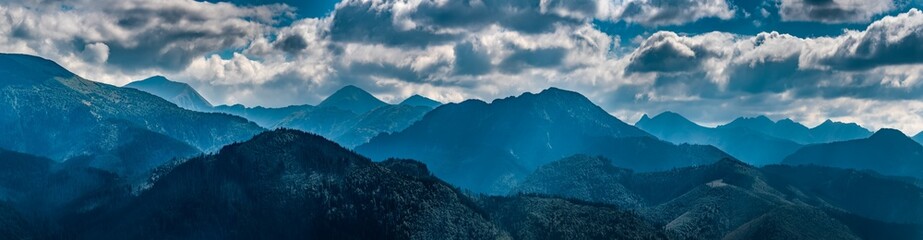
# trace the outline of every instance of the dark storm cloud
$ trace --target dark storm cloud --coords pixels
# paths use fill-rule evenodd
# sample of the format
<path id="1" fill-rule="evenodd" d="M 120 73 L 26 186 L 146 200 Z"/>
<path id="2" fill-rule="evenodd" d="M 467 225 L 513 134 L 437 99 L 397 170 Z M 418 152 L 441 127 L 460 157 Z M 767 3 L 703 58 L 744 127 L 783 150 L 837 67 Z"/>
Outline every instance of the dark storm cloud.
<path id="1" fill-rule="evenodd" d="M 460 34 L 435 33 L 429 30 L 421 28 L 404 29 L 400 29 L 392 23 L 393 15 L 392 11 L 380 11 L 373 9 L 371 1 L 365 3 L 355 3 L 346 5 L 337 9 L 331 25 L 330 34 L 332 40 L 339 42 L 360 42 L 377 43 L 394 46 L 400 46 L 417 47 L 437 43 L 442 43 L 459 38 Z"/>
<path id="2" fill-rule="evenodd" d="M 630 62 L 626 69 L 626 73 L 639 72 L 681 72 L 692 71 L 700 69 L 703 62 L 709 58 L 715 57 L 720 54 L 711 49 L 718 46 L 709 46 L 708 44 L 692 43 L 685 42 L 687 38 L 681 37 L 671 32 L 658 32 L 653 35 L 643 42 L 632 54 L 630 58 Z"/>
<path id="3" fill-rule="evenodd" d="M 281 50 L 288 53 L 296 53 L 308 47 L 308 44 L 302 35 L 291 35 L 289 36 L 285 36 L 282 40 L 278 41 L 274 44 L 274 48 Z"/>
<path id="4" fill-rule="evenodd" d="M 490 57 L 474 49 L 473 43 L 468 42 L 458 44 L 454 47 L 455 61 L 453 69 L 455 74 L 462 75 L 481 75 L 490 72 L 492 68 Z"/>
<path id="5" fill-rule="evenodd" d="M 782 0 L 779 9 L 779 14 L 784 21 L 811 21 L 829 23 L 869 22 L 873 16 L 889 11 L 895 8 L 895 4 L 892 0 L 872 1 L 838 0 Z"/>
<path id="6" fill-rule="evenodd" d="M 468 33 L 472 33 L 494 24 L 519 32 L 534 34 L 552 31 L 555 25 L 571 25 L 585 23 L 588 19 L 561 16 L 552 12 L 541 12 L 540 1 L 522 0 L 489 0 L 479 1 L 462 0 L 458 1 L 448 1 L 441 4 L 431 1 L 425 1 L 405 15 L 395 17 L 395 11 L 388 7 L 382 8 L 372 2 L 364 2 L 350 1 L 337 9 L 332 21 L 331 36 L 335 41 L 378 43 L 393 46 L 424 46 L 462 39 L 466 34 L 441 33 L 435 30 L 457 28 Z M 591 3 L 586 1 L 576 1 L 575 4 L 553 3 L 555 7 L 561 7 L 572 10 L 586 11 Z M 397 26 L 395 20 L 416 24 L 408 28 Z"/>
<path id="7" fill-rule="evenodd" d="M 544 48 L 542 49 L 524 49 L 518 50 L 504 59 L 500 64 L 499 67 L 502 72 L 509 73 L 518 73 L 526 69 L 533 68 L 551 68 L 560 66 L 563 59 L 566 55 L 566 49 L 562 48 Z"/>
<path id="8" fill-rule="evenodd" d="M 912 9 L 906 13 L 871 24 L 865 31 L 855 34 L 847 35 L 831 57 L 824 59 L 821 62 L 834 68 L 848 70 L 863 70 L 885 65 L 894 65 L 923 63 L 923 25 L 923 11 Z"/>
<path id="9" fill-rule="evenodd" d="M 77 43 L 105 44 L 108 57 L 106 63 L 121 70 L 130 72 L 153 69 L 175 72 L 185 69 L 193 59 L 201 58 L 207 54 L 225 50 L 246 47 L 248 42 L 269 30 L 269 25 L 290 10 L 286 7 L 279 5 L 240 7 L 228 4 L 215 4 L 198 2 L 140 1 L 23 1 L 13 1 L 10 9 L 22 8 L 26 11 L 13 12 L 16 18 L 12 37 L 23 39 L 30 43 L 54 42 L 61 47 Z M 61 50 L 80 50 L 83 44 L 78 44 Z M 34 14 L 37 19 L 21 14 Z"/>
<path id="10" fill-rule="evenodd" d="M 117 41 L 105 42 L 110 48 L 109 64 L 128 70 L 138 70 L 150 68 L 158 68 L 171 71 L 179 71 L 185 69 L 193 59 L 200 58 L 208 53 L 228 47 L 241 46 L 247 43 L 239 37 L 253 35 L 248 30 L 228 26 L 216 31 L 188 30 L 173 28 L 157 28 L 138 33 L 136 42 L 124 43 Z"/>

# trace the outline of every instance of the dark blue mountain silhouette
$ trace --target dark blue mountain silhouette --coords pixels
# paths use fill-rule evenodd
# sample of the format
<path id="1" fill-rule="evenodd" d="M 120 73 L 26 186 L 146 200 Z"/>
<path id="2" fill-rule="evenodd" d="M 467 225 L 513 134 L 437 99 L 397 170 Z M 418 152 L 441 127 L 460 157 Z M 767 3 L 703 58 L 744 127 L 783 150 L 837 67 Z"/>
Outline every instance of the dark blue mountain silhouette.
<path id="1" fill-rule="evenodd" d="M 338 90 L 317 105 L 319 107 L 331 107 L 340 109 L 350 111 L 356 114 L 362 114 L 379 107 L 387 105 L 388 104 L 378 99 L 364 90 L 352 85 L 348 85 Z"/>
<path id="2" fill-rule="evenodd" d="M 923 178 L 923 146 L 908 137 L 898 130 L 890 129 L 881 129 L 870 137 L 863 139 L 812 145 L 806 146 L 786 158 L 783 163 L 793 165 L 804 165 L 808 164 L 850 169 L 871 170 L 882 174 L 896 176 L 905 176 Z"/>
<path id="3" fill-rule="evenodd" d="M 196 111 L 205 112 L 211 111 L 212 105 L 194 89 L 186 83 L 172 81 L 162 76 L 156 76 L 133 82 L 122 87 L 138 89 L 155 95 L 171 102 L 183 108 Z"/>
<path id="4" fill-rule="evenodd" d="M 718 128 L 744 128 L 760 132 L 764 134 L 778 138 L 785 139 L 801 144 L 807 144 L 824 143 L 857 139 L 869 137 L 873 133 L 855 123 L 846 123 L 827 120 L 821 124 L 812 128 L 808 128 L 801 124 L 787 118 L 775 122 L 764 116 L 758 116 L 751 118 L 738 118 L 726 125 L 718 126 Z"/>
<path id="5" fill-rule="evenodd" d="M 761 239 L 766 236 L 781 236 L 785 239 L 864 239 L 886 236 L 890 239 L 916 239 L 922 236 L 923 189 L 908 182 L 871 173 L 814 166 L 771 166 L 756 168 L 732 159 L 725 159 L 708 165 L 670 170 L 663 172 L 635 173 L 630 170 L 614 166 L 607 158 L 576 155 L 553 162 L 541 167 L 531 174 L 512 192 L 553 195 L 612 204 L 636 211 L 645 218 L 666 230 L 671 238 L 742 239 Z"/>
<path id="6" fill-rule="evenodd" d="M 317 106 L 305 105 L 295 105 L 281 108 L 247 107 L 240 105 L 227 106 L 223 105 L 216 107 L 212 110 L 244 117 L 266 128 L 292 128 L 314 133 L 332 140 L 346 147 L 351 148 L 367 142 L 371 138 L 382 133 L 389 133 L 402 130 L 414 122 L 420 119 L 424 114 L 432 109 L 431 105 L 437 106 L 441 104 L 416 95 L 404 103 L 396 105 L 387 104 L 379 100 L 365 91 L 355 86 L 346 86 L 334 93 Z"/>
<path id="7" fill-rule="evenodd" d="M 662 139 L 675 143 L 686 143 L 712 145 L 745 162 L 756 165 L 761 165 L 778 163 L 786 156 L 798 149 L 801 145 L 788 140 L 767 135 L 757 130 L 751 130 L 752 126 L 736 127 L 742 125 L 748 125 L 759 126 L 760 121 L 764 126 L 772 122 L 765 118 L 752 119 L 755 124 L 745 124 L 746 120 L 739 120 L 724 127 L 712 128 L 701 126 L 674 112 L 664 112 L 652 118 L 645 115 L 634 125 Z"/>
<path id="8" fill-rule="evenodd" d="M 520 236 L 622 236 L 628 238 L 664 239 L 660 232 L 635 214 L 616 207 L 548 197 L 530 196 L 496 197 L 473 200 L 451 185 L 429 175 L 426 166 L 412 160 L 389 160 L 377 164 L 319 136 L 294 130 L 280 129 L 260 134 L 246 142 L 229 145 L 216 154 L 191 159 L 172 168 L 159 177 L 151 188 L 123 203 L 100 206 L 98 210 L 76 215 L 66 220 L 61 235 L 87 239 L 109 238 L 120 239 L 150 238 L 165 239 L 194 236 L 224 239 L 293 239 L 298 238 L 321 239 L 509 239 L 511 233 Z M 553 220 L 527 217 L 535 215 L 559 215 L 568 218 Z"/>
<path id="9" fill-rule="evenodd" d="M 615 159 L 623 159 L 627 162 L 637 161 L 635 166 L 650 169 L 672 165 L 668 167 L 687 166 L 704 162 L 712 162 L 725 155 L 719 151 L 712 151 L 703 146 L 689 147 L 688 152 L 698 153 L 684 156 L 684 161 L 651 157 L 627 160 L 634 156 L 673 156 L 670 152 L 685 151 L 672 144 L 660 144 L 656 139 L 643 140 L 651 135 L 617 119 L 578 93 L 554 88 L 550 88 L 537 94 L 525 93 L 519 96 L 496 100 L 491 103 L 474 100 L 443 105 L 425 115 L 422 119 L 401 132 L 381 135 L 356 148 L 358 152 L 379 160 L 393 157 L 417 159 L 427 164 L 436 175 L 458 186 L 480 192 L 504 192 L 516 184 L 517 180 L 537 167 L 561 157 L 584 152 L 609 154 Z M 633 148 L 605 144 L 608 138 L 633 138 L 633 140 L 618 140 L 611 143 L 637 147 Z M 653 144 L 638 144 L 638 141 L 648 141 Z M 608 149 L 624 149 L 625 151 L 605 151 Z"/>
<path id="10" fill-rule="evenodd" d="M 821 124 L 811 129 L 813 135 L 816 140 L 815 143 L 824 143 L 857 139 L 866 138 L 872 135 L 872 132 L 862 127 L 855 123 L 846 123 L 833 121 L 828 119 Z"/>
<path id="11" fill-rule="evenodd" d="M 233 105 L 223 105 L 215 106 L 212 111 L 230 114 L 243 117 L 265 128 L 275 128 L 282 120 L 299 112 L 307 112 L 313 110 L 315 106 L 304 104 L 306 105 L 294 105 L 277 108 L 270 108 L 258 106 L 254 107 L 249 107 L 239 104 Z"/>
<path id="12" fill-rule="evenodd" d="M 918 133 L 912 137 L 913 140 L 921 144 L 923 144 L 923 132 L 919 132 L 921 133 Z"/>
<path id="13" fill-rule="evenodd" d="M 79 156 L 105 154 L 117 150 L 132 138 L 133 134 L 122 130 L 140 129 L 163 135 L 194 147 L 199 151 L 214 151 L 225 144 L 249 138 L 263 129 L 245 119 L 224 114 L 194 112 L 179 107 L 159 97 L 134 89 L 117 87 L 84 79 L 66 70 L 52 61 L 33 56 L 14 54 L 0 54 L 0 105 L 4 109 L 0 114 L 0 147 L 12 150 L 51 158 L 59 161 Z M 113 123 L 128 126 L 116 127 Z M 157 150 L 164 153 L 172 150 Z"/>
<path id="14" fill-rule="evenodd" d="M 439 102 L 416 94 L 401 102 L 400 105 L 419 106 L 427 107 L 431 108 L 435 108 L 443 104 Z"/>

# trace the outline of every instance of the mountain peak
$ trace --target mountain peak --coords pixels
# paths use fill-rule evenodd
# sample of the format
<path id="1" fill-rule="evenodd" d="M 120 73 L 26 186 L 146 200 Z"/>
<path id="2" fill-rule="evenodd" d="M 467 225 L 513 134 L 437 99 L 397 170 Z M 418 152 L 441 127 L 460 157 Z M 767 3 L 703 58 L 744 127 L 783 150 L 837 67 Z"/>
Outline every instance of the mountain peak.
<path id="1" fill-rule="evenodd" d="M 347 85 L 338 90 L 321 102 L 317 107 L 332 107 L 350 111 L 359 114 L 364 113 L 387 104 L 372 95 L 366 91 L 353 85 Z"/>
<path id="2" fill-rule="evenodd" d="M 895 129 L 886 128 L 882 128 L 871 136 L 870 139 L 895 139 L 908 138 L 907 136 L 900 131 Z"/>
<path id="3" fill-rule="evenodd" d="M 158 75 L 130 83 L 122 87 L 137 89 L 154 95 L 164 99 L 186 109 L 198 111 L 207 111 L 211 110 L 213 106 L 193 88 L 189 85 L 185 83 L 170 80 L 163 76 Z"/>
<path id="4" fill-rule="evenodd" d="M 22 54 L 12 54 L 0 53 L 0 76 L 4 76 L 0 82 L 8 82 L 19 81 L 21 82 L 41 80 L 47 80 L 56 77 L 68 78 L 76 76 L 76 75 L 55 62 L 41 57 Z"/>
<path id="5" fill-rule="evenodd" d="M 857 127 L 862 127 L 855 123 L 849 123 L 837 121 L 834 121 L 830 119 L 827 119 L 821 124 L 814 128 L 818 128 L 823 126 L 830 127 L 840 126 Z"/>
<path id="6" fill-rule="evenodd" d="M 764 115 L 760 115 L 755 117 L 739 117 L 724 126 L 727 127 L 739 127 L 755 129 L 762 130 L 769 128 L 776 123 Z"/>
<path id="7" fill-rule="evenodd" d="M 636 122 L 636 126 L 639 123 L 647 122 L 653 120 L 648 116 L 650 115 L 644 114 L 643 114 L 640 119 Z"/>
<path id="8" fill-rule="evenodd" d="M 670 111 L 665 111 L 653 117 L 651 120 L 655 122 L 658 122 L 662 124 L 676 125 L 687 126 L 699 126 L 699 125 L 686 118 L 678 113 Z"/>
<path id="9" fill-rule="evenodd" d="M 432 108 L 439 107 L 437 106 L 442 105 L 442 103 L 420 95 L 416 94 L 415 94 L 401 102 L 400 105 L 416 106 L 420 106 Z"/>

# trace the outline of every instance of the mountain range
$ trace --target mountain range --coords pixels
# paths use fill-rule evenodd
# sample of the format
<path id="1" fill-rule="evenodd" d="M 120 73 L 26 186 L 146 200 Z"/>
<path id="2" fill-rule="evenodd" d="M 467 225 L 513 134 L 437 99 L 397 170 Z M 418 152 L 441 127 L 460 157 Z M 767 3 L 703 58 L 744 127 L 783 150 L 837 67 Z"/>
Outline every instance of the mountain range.
<path id="1" fill-rule="evenodd" d="M 740 117 L 727 124 L 711 128 L 699 125 L 674 112 L 664 112 L 652 118 L 645 115 L 634 125 L 662 139 L 675 143 L 687 143 L 713 145 L 741 160 L 756 165 L 777 164 L 790 154 L 807 144 L 825 143 L 865 138 L 871 135 L 870 131 L 854 123 L 845 123 L 828 120 L 813 128 L 808 128 L 801 124 L 788 119 L 783 119 L 775 122 L 764 116 L 750 118 Z"/>
<path id="2" fill-rule="evenodd" d="M 794 165 L 813 165 L 830 166 L 849 169 L 869 170 L 888 175 L 913 177 L 923 179 L 923 146 L 901 132 L 893 129 L 881 129 L 868 138 L 830 143 L 810 145 L 799 150 L 784 159 L 783 163 Z"/>
<path id="3" fill-rule="evenodd" d="M 740 118 L 718 127 L 703 127 L 672 111 L 642 119 L 633 126 L 619 120 L 577 92 L 553 88 L 487 102 L 476 100 L 444 104 L 416 95 L 398 104 L 388 104 L 356 86 L 345 86 L 317 105 L 296 105 L 283 108 L 212 106 L 188 85 L 157 77 L 118 87 L 83 79 L 49 60 L 21 54 L 0 54 L 0 171 L 0 239 L 556 239 L 923 239 L 923 148 L 919 134 L 912 138 L 894 129 L 881 129 L 873 133 L 856 124 L 827 121 L 811 129 L 789 119 L 774 121 L 766 117 Z"/>
<path id="4" fill-rule="evenodd" d="M 70 72 L 51 61 L 33 56 L 14 54 L 0 54 L 0 101 L 0 105 L 5 106 L 0 116 L 0 148 L 46 157 L 58 161 L 81 157 L 98 158 L 102 156 L 113 156 L 142 155 L 146 158 L 156 158 L 157 162 L 143 163 L 132 163 L 146 166 L 159 164 L 173 157 L 184 157 L 194 153 L 214 151 L 226 144 L 246 139 L 264 130 L 243 118 L 222 114 L 197 112 L 181 108 L 159 97 L 134 89 L 117 87 L 84 79 Z M 130 145 L 141 146 L 156 142 L 157 149 L 134 148 Z M 107 157 L 99 161 L 148 161 L 140 159 L 125 159 L 115 160 Z"/>
<path id="5" fill-rule="evenodd" d="M 383 134 L 356 148 L 358 152 L 378 161 L 392 157 L 415 159 L 427 164 L 435 175 L 455 185 L 478 192 L 489 193 L 506 192 L 527 174 L 539 166 L 562 157 L 583 152 L 607 155 L 641 169 L 665 169 L 713 162 L 728 155 L 712 147 L 693 145 L 678 146 L 660 141 L 643 131 L 625 123 L 609 114 L 578 93 L 554 88 L 550 88 L 536 94 L 526 93 L 519 96 L 496 100 L 490 103 L 474 100 L 440 106 L 427 114 L 420 120 L 403 130 L 392 134 Z"/>
<path id="6" fill-rule="evenodd" d="M 716 147 L 741 160 L 752 164 L 759 165 L 778 163 L 785 157 L 800 148 L 801 145 L 790 140 L 774 137 L 757 130 L 745 127 L 734 127 L 736 124 L 714 128 L 705 127 L 697 124 L 674 112 L 664 112 L 652 118 L 645 115 L 634 125 L 662 139 L 675 143 L 685 143 L 711 145 Z M 741 122 L 739 118 L 736 122 Z"/>
<path id="7" fill-rule="evenodd" d="M 770 119 L 764 116 L 758 116 L 751 118 L 738 118 L 727 124 L 719 126 L 716 128 L 741 129 L 750 129 L 777 138 L 789 140 L 799 144 L 808 144 L 825 143 L 865 138 L 873 133 L 855 123 L 850 123 L 836 122 L 828 119 L 821 124 L 813 128 L 809 128 L 788 118 L 774 122 Z"/>
<path id="8" fill-rule="evenodd" d="M 402 130 L 420 118 L 427 112 L 442 104 L 431 99 L 418 95 L 414 95 L 395 105 L 385 103 L 364 90 L 351 85 L 343 87 L 329 96 L 316 106 L 304 104 L 277 108 L 258 107 L 246 107 L 240 104 L 212 106 L 193 89 L 186 84 L 169 80 L 161 76 L 157 76 L 131 83 L 124 86 L 149 92 L 187 109 L 204 112 L 219 112 L 243 117 L 265 128 L 276 128 L 283 127 L 297 129 L 315 133 L 351 148 L 366 142 L 373 137 L 381 133 L 387 133 Z"/>
<path id="9" fill-rule="evenodd" d="M 724 159 L 713 164 L 661 172 L 639 173 L 615 166 L 607 158 L 576 155 L 540 167 L 516 188 L 513 193 L 549 194 L 574 198 L 587 201 L 608 203 L 638 212 L 643 218 L 663 228 L 668 236 L 675 239 L 699 238 L 704 239 L 917 239 L 923 236 L 920 226 L 923 221 L 923 189 L 905 181 L 859 171 L 807 166 L 802 167 L 774 165 L 758 168 L 730 159 Z"/>
<path id="10" fill-rule="evenodd" d="M 78 214 L 66 219 L 75 221 L 60 231 L 62 236 L 78 236 L 82 238 L 195 238 L 248 239 L 256 238 L 383 239 L 432 239 L 439 238 L 494 239 L 500 238 L 535 239 L 550 236 L 572 236 L 621 237 L 636 239 L 662 239 L 663 235 L 640 217 L 616 207 L 541 196 L 523 196 L 470 198 L 455 188 L 430 175 L 424 165 L 411 160 L 391 160 L 375 163 L 319 136 L 294 130 L 281 129 L 261 134 L 248 141 L 227 146 L 216 154 L 194 158 L 165 171 L 151 188 L 136 196 L 118 203 L 101 206 L 96 210 Z M 531 214 L 566 216 L 566 221 L 536 218 L 524 222 L 517 220 Z"/>
<path id="11" fill-rule="evenodd" d="M 185 83 L 176 82 L 169 80 L 162 76 L 156 76 L 130 83 L 122 87 L 141 90 L 162 98 L 175 104 L 180 107 L 191 110 L 203 112 L 209 111 L 213 106 L 192 87 Z"/>

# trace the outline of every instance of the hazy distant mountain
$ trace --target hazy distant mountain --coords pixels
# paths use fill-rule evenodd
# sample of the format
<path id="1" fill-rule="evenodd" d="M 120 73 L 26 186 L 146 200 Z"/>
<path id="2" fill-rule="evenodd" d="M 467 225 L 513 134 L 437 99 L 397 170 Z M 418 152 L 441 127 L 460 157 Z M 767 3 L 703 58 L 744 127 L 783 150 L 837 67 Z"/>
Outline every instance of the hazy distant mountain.
<path id="1" fill-rule="evenodd" d="M 845 123 L 828 120 L 821 124 L 813 128 L 808 128 L 801 124 L 788 119 L 783 119 L 775 122 L 764 116 L 760 116 L 752 118 L 738 118 L 731 122 L 725 125 L 719 126 L 716 128 L 743 128 L 757 131 L 773 137 L 790 140 L 800 144 L 829 143 L 827 142 L 841 141 L 865 138 L 871 135 L 871 132 L 854 123 Z"/>
<path id="2" fill-rule="evenodd" d="M 422 106 L 400 105 L 390 105 L 381 107 L 357 116 L 351 121 L 345 123 L 352 125 L 346 129 L 346 132 L 331 136 L 331 139 L 347 147 L 352 148 L 365 143 L 379 134 L 396 132 L 405 129 L 409 126 L 423 117 L 428 112 L 433 108 Z"/>
<path id="3" fill-rule="evenodd" d="M 134 89 L 117 87 L 87 80 L 79 77 L 51 61 L 33 56 L 13 54 L 0 54 L 0 105 L 4 110 L 0 112 L 0 128 L 4 129 L 0 134 L 0 147 L 16 151 L 43 156 L 58 160 L 87 155 L 94 155 L 113 151 L 124 144 L 122 140 L 130 138 L 132 133 L 117 131 L 124 128 L 112 128 L 112 122 L 124 122 L 134 128 L 144 129 L 161 134 L 188 144 L 202 151 L 212 151 L 225 144 L 245 139 L 264 129 L 244 119 L 224 114 L 193 112 L 179 107 L 159 97 Z"/>
<path id="4" fill-rule="evenodd" d="M 789 140 L 801 144 L 805 144 L 816 143 L 809 128 L 801 124 L 788 119 L 783 119 L 775 122 L 764 116 L 759 116 L 751 118 L 744 117 L 738 118 L 727 124 L 716 127 L 719 128 L 727 128 L 731 129 L 735 128 L 750 129 L 774 137 Z"/>
<path id="5" fill-rule="evenodd" d="M 577 153 L 604 154 L 612 155 L 613 159 L 630 162 L 631 156 L 676 156 L 669 153 L 679 148 L 671 144 L 661 144 L 656 140 L 637 139 L 614 141 L 607 138 L 646 137 L 650 135 L 617 119 L 578 93 L 551 88 L 537 94 L 525 93 L 520 96 L 496 100 L 490 103 L 475 100 L 443 105 L 428 113 L 420 120 L 403 131 L 374 138 L 368 143 L 357 147 L 356 151 L 376 159 L 393 157 L 417 159 L 427 164 L 436 175 L 458 186 L 480 192 L 506 192 L 521 178 L 539 166 L 557 159 Z M 726 156 L 717 151 L 709 153 L 687 155 L 682 162 L 675 159 L 641 158 L 656 163 L 678 164 L 668 167 L 686 166 L 704 162 L 713 162 L 719 158 L 709 159 L 714 156 Z M 642 159 L 637 166 L 650 167 Z M 604 144 L 610 141 L 614 144 L 627 144 L 623 146 Z M 646 140 L 652 144 L 638 144 Z"/>
<path id="6" fill-rule="evenodd" d="M 881 129 L 870 137 L 863 139 L 812 145 L 806 146 L 784 159 L 784 164 L 798 165 L 809 164 L 851 169 L 870 170 L 886 175 L 899 176 L 907 176 L 919 178 L 923 178 L 923 146 L 897 130 L 891 129 Z"/>
<path id="7" fill-rule="evenodd" d="M 637 173 L 611 165 L 608 159 L 578 155 L 550 163 L 535 171 L 513 192 L 557 195 L 589 201 L 613 204 L 639 212 L 644 218 L 663 228 L 672 239 L 872 239 L 917 239 L 923 236 L 923 218 L 919 211 L 923 210 L 923 189 L 903 181 L 863 172 L 817 167 L 769 166 L 759 169 L 735 160 L 727 159 L 709 165 L 671 170 L 663 172 Z M 896 224 L 891 222 L 900 222 L 912 224 Z"/>
<path id="8" fill-rule="evenodd" d="M 319 107 L 332 107 L 350 111 L 356 114 L 362 114 L 379 107 L 387 105 L 388 104 L 378 99 L 364 90 L 355 86 L 349 85 L 338 90 L 317 105 Z"/>
<path id="9" fill-rule="evenodd" d="M 230 105 L 223 105 L 215 106 L 212 111 L 225 113 L 243 117 L 265 128 L 273 129 L 274 128 L 287 117 L 299 112 L 310 111 L 316 107 L 309 105 L 294 105 L 278 108 L 268 108 L 259 106 L 255 107 L 246 107 L 240 104 Z"/>
<path id="10" fill-rule="evenodd" d="M 177 159 L 187 158 L 202 153 L 194 147 L 183 142 L 149 130 L 137 127 L 125 121 L 107 121 L 92 131 L 102 139 L 109 139 L 107 144 L 111 144 L 111 147 L 104 147 L 90 151 L 94 154 L 77 156 L 66 160 L 63 164 L 70 168 L 94 168 L 104 170 L 116 174 L 130 182 L 135 183 L 144 181 L 150 171 L 170 161 Z"/>
<path id="11" fill-rule="evenodd" d="M 152 94 L 167 100 L 183 108 L 196 111 L 206 112 L 211 110 L 212 105 L 194 89 L 186 83 L 177 82 L 169 80 L 162 76 L 156 76 L 133 82 L 122 87 L 138 89 Z"/>
<path id="12" fill-rule="evenodd" d="M 923 132 L 919 132 L 921 133 L 918 133 L 912 137 L 913 140 L 921 144 L 923 144 Z"/>
<path id="13" fill-rule="evenodd" d="M 443 104 L 439 102 L 416 94 L 401 102 L 399 105 L 420 106 L 432 108 L 435 108 Z"/>
<path id="14" fill-rule="evenodd" d="M 857 139 L 866 138 L 872 135 L 872 132 L 862 127 L 855 123 L 845 123 L 832 121 L 828 119 L 821 124 L 811 129 L 813 135 L 818 143 L 825 143 Z"/>
<path id="15" fill-rule="evenodd" d="M 701 126 L 676 113 L 670 112 L 664 112 L 652 118 L 645 115 L 634 125 L 660 138 L 675 143 L 687 143 L 712 145 L 745 162 L 756 165 L 761 165 L 778 163 L 785 157 L 802 146 L 792 141 L 768 135 L 750 128 L 765 128 L 757 126 L 772 124 L 769 119 L 763 118 L 738 120 L 727 126 L 712 128 Z M 747 122 L 756 122 L 751 124 Z"/>

